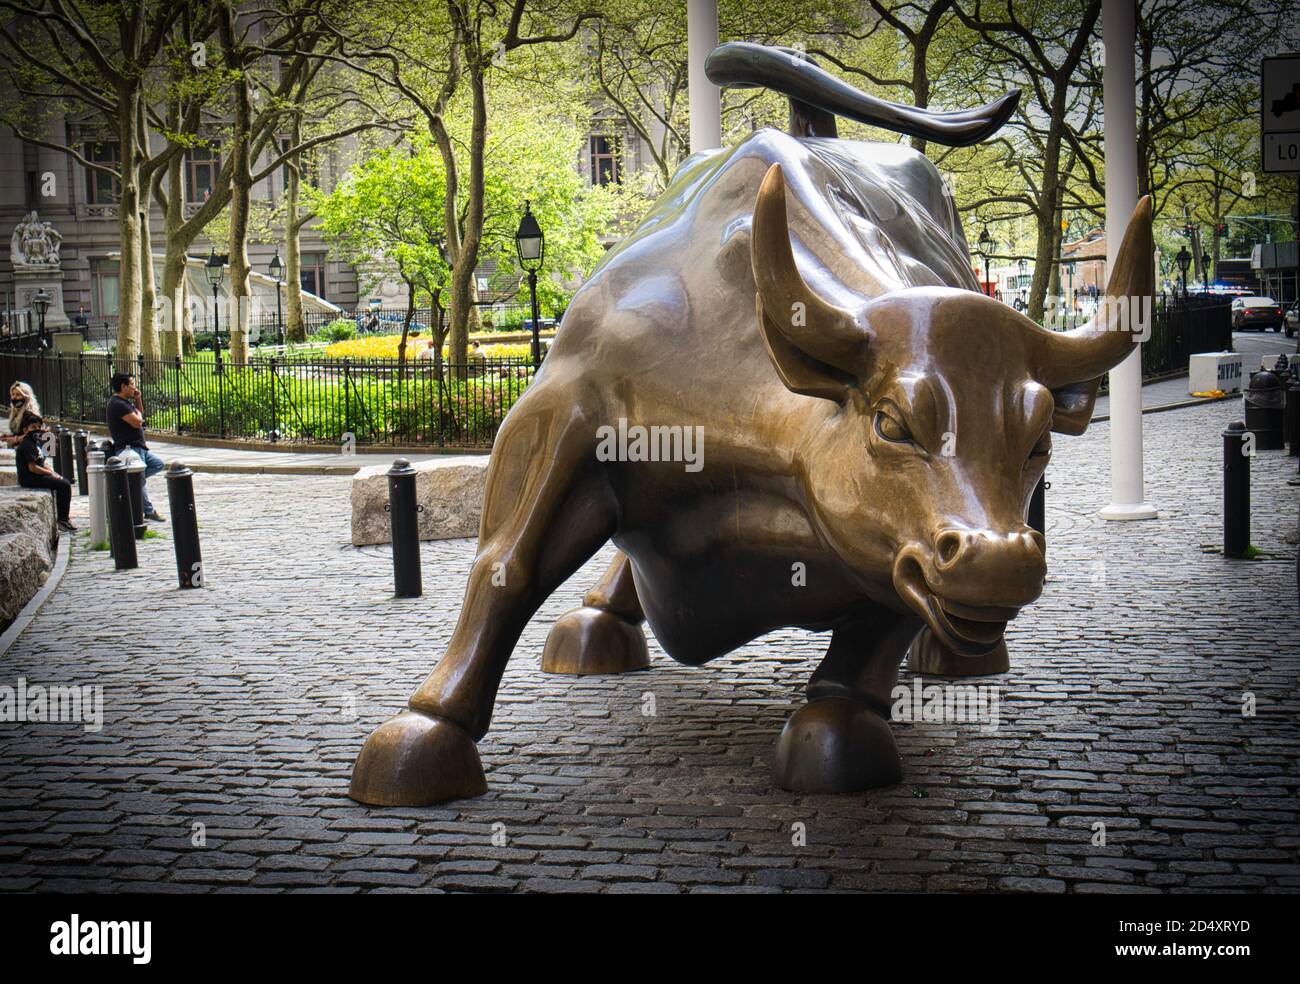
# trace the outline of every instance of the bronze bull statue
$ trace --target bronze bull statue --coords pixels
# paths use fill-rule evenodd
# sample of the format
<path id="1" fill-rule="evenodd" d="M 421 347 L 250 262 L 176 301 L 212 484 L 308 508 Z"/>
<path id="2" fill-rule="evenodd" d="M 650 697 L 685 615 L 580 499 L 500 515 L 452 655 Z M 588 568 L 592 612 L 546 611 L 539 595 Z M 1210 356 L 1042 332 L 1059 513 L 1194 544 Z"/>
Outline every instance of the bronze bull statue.
<path id="1" fill-rule="evenodd" d="M 829 648 L 777 743 L 774 775 L 782 787 L 804 791 L 850 791 L 897 782 L 902 768 L 886 716 L 901 661 L 923 627 L 952 658 L 978 661 L 1000 646 L 1007 622 L 1041 594 L 1045 576 L 1044 539 L 1025 524 L 1029 498 L 1049 460 L 1052 432 L 1081 433 L 1089 420 L 1100 376 L 1130 353 L 1136 336 L 1122 320 L 1126 299 L 1150 296 L 1153 278 L 1150 204 L 1144 198 L 1131 219 L 1107 294 L 1094 325 L 1054 334 L 977 290 L 956 210 L 932 164 L 910 148 L 834 139 L 816 105 L 816 67 L 798 63 L 773 86 L 792 96 L 792 135 L 762 129 L 735 147 L 692 156 L 632 236 L 610 253 L 575 296 L 540 374 L 503 422 L 490 463 L 478 547 L 459 620 L 441 660 L 401 713 L 371 733 L 354 767 L 350 796 L 373 805 L 427 804 L 483 793 L 487 787 L 475 744 L 487 731 L 501 676 L 521 632 L 543 601 L 610 539 L 619 549 L 603 579 L 549 633 L 542 668 L 561 673 L 618 673 L 648 666 L 643 620 L 673 659 L 698 666 L 781 626 L 831 632 Z M 954 143 L 979 138 L 1009 113 L 1004 99 L 975 120 L 949 113 L 884 120 L 887 125 Z M 724 45 L 712 64 L 729 83 L 773 80 L 761 68 L 771 49 Z M 845 101 L 824 100 L 844 116 Z"/>

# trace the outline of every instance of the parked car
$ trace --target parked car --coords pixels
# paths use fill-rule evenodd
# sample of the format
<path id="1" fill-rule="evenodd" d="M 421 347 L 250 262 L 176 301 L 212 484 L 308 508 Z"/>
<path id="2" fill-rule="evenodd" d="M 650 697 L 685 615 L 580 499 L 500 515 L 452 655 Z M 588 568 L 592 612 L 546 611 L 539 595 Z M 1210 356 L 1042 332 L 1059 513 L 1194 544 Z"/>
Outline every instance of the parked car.
<path id="1" fill-rule="evenodd" d="M 1234 298 L 1231 307 L 1232 329 L 1240 331 L 1251 330 L 1265 330 L 1271 327 L 1276 331 L 1283 330 L 1284 314 L 1281 305 L 1273 298 L 1258 296 Z"/>
<path id="2" fill-rule="evenodd" d="M 1285 332 L 1288 337 L 1294 337 L 1300 327 L 1300 302 L 1292 302 L 1286 313 L 1285 320 Z"/>

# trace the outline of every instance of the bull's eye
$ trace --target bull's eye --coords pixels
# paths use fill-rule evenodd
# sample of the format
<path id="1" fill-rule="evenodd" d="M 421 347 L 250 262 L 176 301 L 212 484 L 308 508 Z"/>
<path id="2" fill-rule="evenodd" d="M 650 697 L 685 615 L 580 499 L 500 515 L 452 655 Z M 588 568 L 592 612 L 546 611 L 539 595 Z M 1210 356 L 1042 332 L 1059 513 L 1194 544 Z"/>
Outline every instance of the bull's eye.
<path id="1" fill-rule="evenodd" d="M 1050 456 L 1051 450 L 1051 444 L 1050 431 L 1046 431 L 1030 452 L 1030 459 Z"/>
<path id="2" fill-rule="evenodd" d="M 877 435 L 884 440 L 893 443 L 911 443 L 914 439 L 904 424 L 888 413 L 880 409 L 875 414 L 874 425 Z"/>

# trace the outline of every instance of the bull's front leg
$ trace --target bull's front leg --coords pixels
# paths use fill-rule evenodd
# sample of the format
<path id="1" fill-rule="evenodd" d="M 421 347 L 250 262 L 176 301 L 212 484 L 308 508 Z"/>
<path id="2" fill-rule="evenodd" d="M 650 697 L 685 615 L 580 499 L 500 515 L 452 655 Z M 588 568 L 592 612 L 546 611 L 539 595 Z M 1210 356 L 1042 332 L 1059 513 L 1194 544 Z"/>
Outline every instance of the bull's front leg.
<path id="1" fill-rule="evenodd" d="M 599 583 L 585 595 L 583 606 L 567 613 L 556 622 L 547 639 L 541 665 L 543 672 L 568 675 L 611 674 L 649 668 L 648 649 L 641 624 L 646 620 L 635 587 L 630 559 L 619 551 Z"/>
<path id="2" fill-rule="evenodd" d="M 478 795 L 487 789 L 475 742 L 487 732 L 501 675 L 523 629 L 542 602 L 610 537 L 614 523 L 614 506 L 608 490 L 592 479 L 594 429 L 586 415 L 574 410 L 572 397 L 548 410 L 545 391 L 536 390 L 519 403 L 499 435 L 486 487 L 478 553 L 472 567 L 459 619 L 442 659 L 409 700 L 409 709 L 385 722 L 369 736 L 354 766 L 349 795 L 360 802 L 381 805 L 423 805 Z"/>
<path id="3" fill-rule="evenodd" d="M 791 716 L 778 739 L 774 761 L 774 778 L 779 786 L 799 793 L 851 792 L 898 783 L 901 778 L 901 760 L 889 724 L 891 696 L 903 658 L 923 623 L 918 618 L 882 612 L 879 617 L 853 622 L 833 631 L 830 648 L 807 686 L 808 703 Z"/>

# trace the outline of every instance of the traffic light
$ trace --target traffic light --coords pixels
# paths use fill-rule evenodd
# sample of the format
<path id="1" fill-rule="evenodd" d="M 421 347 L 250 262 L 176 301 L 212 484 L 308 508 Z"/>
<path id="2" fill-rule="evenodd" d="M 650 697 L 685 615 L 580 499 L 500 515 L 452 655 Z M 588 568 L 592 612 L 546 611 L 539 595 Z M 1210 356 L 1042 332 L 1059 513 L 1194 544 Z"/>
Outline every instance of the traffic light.
<path id="1" fill-rule="evenodd" d="M 1228 236 L 1228 225 L 1226 221 L 1218 223 L 1216 227 L 1217 235 L 1221 238 Z"/>

